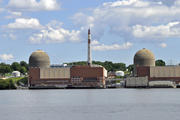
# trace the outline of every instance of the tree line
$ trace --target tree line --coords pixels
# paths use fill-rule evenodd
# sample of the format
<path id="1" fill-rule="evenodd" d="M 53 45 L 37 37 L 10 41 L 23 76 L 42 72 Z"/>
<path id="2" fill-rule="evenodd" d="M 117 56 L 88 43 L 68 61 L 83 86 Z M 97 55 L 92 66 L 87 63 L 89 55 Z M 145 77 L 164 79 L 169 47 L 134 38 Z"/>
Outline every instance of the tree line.
<path id="1" fill-rule="evenodd" d="M 27 73 L 28 71 L 28 67 L 29 65 L 24 61 L 20 61 L 22 62 L 13 62 L 12 64 L 0 63 L 0 72 L 1 76 L 3 76 L 8 73 L 10 73 L 14 71 L 18 71 L 22 73 L 23 74 Z"/>

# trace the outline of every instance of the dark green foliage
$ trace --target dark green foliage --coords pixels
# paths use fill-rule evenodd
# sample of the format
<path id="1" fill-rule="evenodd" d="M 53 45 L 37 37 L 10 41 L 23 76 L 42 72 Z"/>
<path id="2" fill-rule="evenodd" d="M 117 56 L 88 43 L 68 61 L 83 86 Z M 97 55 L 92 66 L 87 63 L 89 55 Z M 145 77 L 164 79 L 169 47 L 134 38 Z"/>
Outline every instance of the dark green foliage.
<path id="1" fill-rule="evenodd" d="M 27 70 L 23 65 L 20 70 L 21 73 L 24 74 L 28 71 Z"/>
<path id="2" fill-rule="evenodd" d="M 28 69 L 28 64 L 24 61 L 19 62 L 21 63 L 15 62 L 14 61 L 11 65 L 3 63 L 0 63 L 0 74 L 1 76 L 5 76 L 5 74 L 10 73 L 13 71 L 19 71 L 23 74 L 27 73 Z"/>
<path id="3" fill-rule="evenodd" d="M 115 71 L 119 70 L 126 71 L 126 64 L 124 63 L 115 63 L 114 62 L 113 67 L 115 70 Z"/>
<path id="4" fill-rule="evenodd" d="M 11 78 L 7 79 L 3 80 L 5 79 L 0 79 L 0 89 L 16 89 L 17 84 L 19 86 L 27 87 L 28 85 L 28 78 L 26 77 L 20 77 L 18 78 Z"/>
<path id="5" fill-rule="evenodd" d="M 23 78 L 17 81 L 18 86 L 19 85 L 22 85 L 23 83 L 23 86 L 28 86 L 28 78 L 26 77 Z"/>
<path id="6" fill-rule="evenodd" d="M 14 81 L 11 79 L 1 80 L 0 78 L 0 89 L 16 89 L 15 84 L 14 86 Z"/>
<path id="7" fill-rule="evenodd" d="M 72 65 L 86 65 L 88 63 L 84 61 L 80 61 L 78 62 L 65 63 L 65 64 Z"/>
<path id="8" fill-rule="evenodd" d="M 3 77 L 6 73 L 8 73 L 12 72 L 12 70 L 9 64 L 1 63 L 0 64 L 0 73 Z"/>
<path id="9" fill-rule="evenodd" d="M 132 64 L 127 67 L 127 68 L 129 72 L 132 72 L 134 69 L 134 64 Z"/>
<path id="10" fill-rule="evenodd" d="M 8 81 L 4 80 L 1 80 L 0 78 L 0 89 L 8 89 L 9 86 Z"/>
<path id="11" fill-rule="evenodd" d="M 156 60 L 156 63 L 155 61 L 156 66 L 165 66 L 166 64 L 163 60 L 159 59 L 160 60 Z"/>
<path id="12" fill-rule="evenodd" d="M 25 61 L 21 61 L 20 63 L 21 67 L 25 67 L 26 71 L 28 70 L 29 66 Z"/>
<path id="13" fill-rule="evenodd" d="M 21 65 L 17 62 L 13 62 L 11 65 L 11 69 L 14 71 L 20 71 L 21 67 Z"/>

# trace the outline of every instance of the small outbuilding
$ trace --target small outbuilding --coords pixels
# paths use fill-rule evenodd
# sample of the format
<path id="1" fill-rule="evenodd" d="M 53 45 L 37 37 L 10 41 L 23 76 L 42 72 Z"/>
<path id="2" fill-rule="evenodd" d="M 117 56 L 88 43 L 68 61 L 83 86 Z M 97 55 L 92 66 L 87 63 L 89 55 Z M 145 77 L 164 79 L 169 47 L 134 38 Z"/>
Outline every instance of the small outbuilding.
<path id="1" fill-rule="evenodd" d="M 124 76 L 124 72 L 122 71 L 116 71 L 115 74 L 116 76 L 123 77 Z"/>
<path id="2" fill-rule="evenodd" d="M 13 71 L 12 74 L 13 77 L 20 77 L 21 75 L 22 74 L 18 71 Z"/>

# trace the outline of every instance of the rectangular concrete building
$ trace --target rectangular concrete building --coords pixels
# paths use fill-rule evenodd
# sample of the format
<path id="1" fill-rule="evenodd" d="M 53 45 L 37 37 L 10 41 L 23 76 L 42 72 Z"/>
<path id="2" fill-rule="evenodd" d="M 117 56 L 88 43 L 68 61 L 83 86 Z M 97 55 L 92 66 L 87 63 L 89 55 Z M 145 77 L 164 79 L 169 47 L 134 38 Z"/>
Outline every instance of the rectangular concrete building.
<path id="1" fill-rule="evenodd" d="M 88 87 L 95 88 L 101 88 L 105 87 L 105 77 L 107 77 L 107 72 L 105 68 L 100 66 L 95 66 L 95 65 L 93 66 L 79 66 L 65 67 L 61 67 L 43 68 L 30 68 L 29 73 L 29 82 L 30 88 L 37 88 L 35 87 L 44 88 L 52 87 L 65 88 L 69 87 L 82 88 L 90 88 Z"/>
<path id="2" fill-rule="evenodd" d="M 64 68 L 66 67 L 61 67 L 63 68 L 30 68 L 29 73 L 29 83 L 30 87 L 39 87 L 37 86 L 42 87 L 67 87 L 67 86 L 70 82 L 70 67 Z"/>
<path id="3" fill-rule="evenodd" d="M 158 66 L 146 67 L 142 67 L 138 66 L 138 68 L 137 66 L 135 70 L 136 70 L 135 74 L 136 72 L 135 76 L 139 77 L 143 77 L 147 76 L 149 81 L 155 81 L 157 80 L 164 81 L 168 80 L 166 81 L 173 81 L 177 83 L 179 83 L 180 81 L 180 66 Z"/>
<path id="4" fill-rule="evenodd" d="M 101 87 L 105 87 L 105 77 L 107 77 L 107 72 L 104 67 L 95 66 L 91 67 L 93 66 L 75 66 L 71 67 L 71 82 L 72 86 L 79 87 L 97 87 L 97 88 Z"/>

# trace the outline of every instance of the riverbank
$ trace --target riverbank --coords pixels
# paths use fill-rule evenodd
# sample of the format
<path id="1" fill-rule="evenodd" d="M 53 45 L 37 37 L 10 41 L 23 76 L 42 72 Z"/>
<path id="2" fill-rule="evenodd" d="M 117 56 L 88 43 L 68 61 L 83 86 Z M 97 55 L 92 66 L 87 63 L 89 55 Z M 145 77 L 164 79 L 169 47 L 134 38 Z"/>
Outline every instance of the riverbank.
<path id="1" fill-rule="evenodd" d="M 0 79 L 0 90 L 9 89 L 19 89 L 25 87 L 26 87 L 28 82 L 27 77 L 18 77 L 16 78 L 12 78 L 4 79 Z"/>

